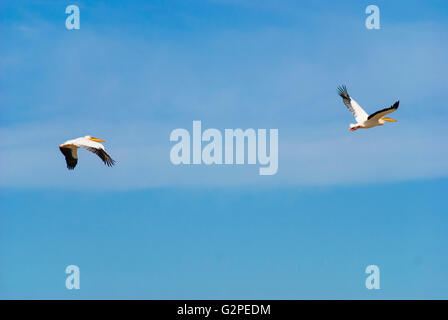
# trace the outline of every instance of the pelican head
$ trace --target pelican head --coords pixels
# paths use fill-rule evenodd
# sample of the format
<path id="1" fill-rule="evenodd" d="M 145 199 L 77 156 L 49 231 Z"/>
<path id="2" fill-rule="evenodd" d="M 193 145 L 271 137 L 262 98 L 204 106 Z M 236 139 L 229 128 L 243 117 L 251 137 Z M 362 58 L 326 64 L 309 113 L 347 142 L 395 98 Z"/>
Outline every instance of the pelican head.
<path id="1" fill-rule="evenodd" d="M 100 142 L 105 142 L 107 141 L 97 138 L 93 137 L 89 135 L 87 136 L 85 136 L 85 138 L 91 140 L 91 141 Z"/>

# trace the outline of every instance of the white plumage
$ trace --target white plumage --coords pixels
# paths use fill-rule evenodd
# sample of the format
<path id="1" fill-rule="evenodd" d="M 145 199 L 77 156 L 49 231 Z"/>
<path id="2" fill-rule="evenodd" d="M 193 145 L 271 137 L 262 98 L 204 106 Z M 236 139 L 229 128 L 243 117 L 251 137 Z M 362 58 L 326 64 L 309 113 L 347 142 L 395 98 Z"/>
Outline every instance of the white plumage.
<path id="1" fill-rule="evenodd" d="M 390 118 L 384 116 L 391 113 L 398 109 L 399 101 L 396 101 L 391 107 L 385 108 L 376 112 L 372 114 L 368 115 L 364 110 L 354 99 L 350 97 L 348 93 L 345 85 L 342 86 L 338 87 L 338 93 L 342 98 L 344 103 L 354 116 L 357 123 L 355 124 L 350 124 L 350 131 L 354 131 L 358 129 L 362 129 L 371 128 L 376 126 L 383 125 L 387 121 L 392 122 L 396 122 L 397 120 Z"/>
<path id="2" fill-rule="evenodd" d="M 112 166 L 116 163 L 109 155 L 106 151 L 104 147 L 100 142 L 105 142 L 104 140 L 90 136 L 82 137 L 66 141 L 66 142 L 59 146 L 60 150 L 65 157 L 68 169 L 73 171 L 78 161 L 77 149 L 82 148 L 94 153 L 108 166 Z"/>

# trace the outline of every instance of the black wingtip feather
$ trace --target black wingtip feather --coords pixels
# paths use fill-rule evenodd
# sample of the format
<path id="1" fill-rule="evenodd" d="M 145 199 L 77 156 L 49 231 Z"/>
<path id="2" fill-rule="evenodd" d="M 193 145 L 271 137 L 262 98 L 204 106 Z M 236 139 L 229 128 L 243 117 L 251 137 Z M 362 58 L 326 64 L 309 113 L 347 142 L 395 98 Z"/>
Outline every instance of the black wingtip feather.
<path id="1" fill-rule="evenodd" d="M 115 165 L 116 161 L 111 158 L 109 158 L 105 160 L 104 163 L 109 167 L 111 167 Z"/>
<path id="2" fill-rule="evenodd" d="M 111 167 L 116 163 L 116 161 L 112 159 L 109 155 L 105 150 L 92 148 L 88 148 L 88 150 L 94 153 L 98 156 L 99 156 L 106 166 Z"/>
<path id="3" fill-rule="evenodd" d="M 342 98 L 346 98 L 347 99 L 351 97 L 349 95 L 347 89 L 345 85 L 340 85 L 342 86 L 338 86 L 337 91 L 337 92 Z"/>

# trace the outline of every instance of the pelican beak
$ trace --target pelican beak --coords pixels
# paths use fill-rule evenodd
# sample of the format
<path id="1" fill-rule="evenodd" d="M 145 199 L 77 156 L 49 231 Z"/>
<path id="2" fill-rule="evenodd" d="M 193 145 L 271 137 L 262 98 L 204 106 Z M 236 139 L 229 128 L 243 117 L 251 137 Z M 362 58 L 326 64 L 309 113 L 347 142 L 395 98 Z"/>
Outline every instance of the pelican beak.
<path id="1" fill-rule="evenodd" d="M 101 139 L 92 137 L 90 140 L 98 142 L 106 142 L 106 141 Z"/>
<path id="2" fill-rule="evenodd" d="M 392 122 L 397 122 L 397 120 L 391 118 L 383 117 L 382 120 Z"/>

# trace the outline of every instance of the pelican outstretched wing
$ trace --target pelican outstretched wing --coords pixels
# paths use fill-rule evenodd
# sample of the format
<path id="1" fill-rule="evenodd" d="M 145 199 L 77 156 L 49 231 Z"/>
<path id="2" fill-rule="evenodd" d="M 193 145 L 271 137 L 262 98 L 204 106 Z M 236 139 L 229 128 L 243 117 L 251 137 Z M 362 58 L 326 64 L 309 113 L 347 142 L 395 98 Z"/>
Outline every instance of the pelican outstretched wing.
<path id="1" fill-rule="evenodd" d="M 76 145 L 81 148 L 85 149 L 95 154 L 103 161 L 105 165 L 110 166 L 108 167 L 112 166 L 116 163 L 115 162 L 106 151 L 104 147 L 101 143 L 95 142 L 87 139 L 83 139 L 83 140 L 77 143 Z"/>
<path id="2" fill-rule="evenodd" d="M 110 167 L 114 165 L 115 164 L 115 160 L 112 159 L 109 154 L 105 151 L 104 147 L 102 146 L 103 148 L 85 147 L 81 147 L 97 155 L 104 163 L 106 165 Z"/>
<path id="3" fill-rule="evenodd" d="M 391 113 L 398 109 L 399 103 L 399 101 L 396 101 L 391 107 L 385 108 L 374 113 L 368 116 L 368 120 L 378 121 L 378 120 L 386 115 Z"/>
<path id="4" fill-rule="evenodd" d="M 347 89 L 345 85 L 343 85 L 338 87 L 338 94 L 342 97 L 343 101 L 343 102 L 351 112 L 355 118 L 355 119 L 358 123 L 362 123 L 368 119 L 368 115 L 360 105 L 354 100 L 350 97 L 347 91 Z"/>

